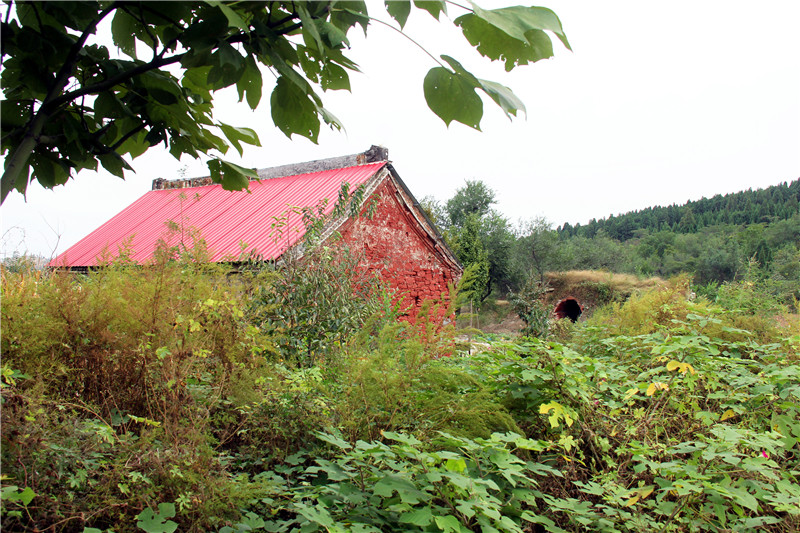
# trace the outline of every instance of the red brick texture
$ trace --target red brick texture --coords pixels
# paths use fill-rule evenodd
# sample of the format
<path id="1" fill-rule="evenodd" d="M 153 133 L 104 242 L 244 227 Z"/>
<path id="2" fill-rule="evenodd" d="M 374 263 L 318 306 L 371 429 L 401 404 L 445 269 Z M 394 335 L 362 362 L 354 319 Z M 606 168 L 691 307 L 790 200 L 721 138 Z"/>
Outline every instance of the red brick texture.
<path id="1" fill-rule="evenodd" d="M 383 280 L 395 291 L 396 302 L 400 300 L 404 309 L 408 308 L 408 320 L 413 322 L 424 301 L 448 296 L 448 284 L 457 282 L 461 270 L 438 248 L 436 241 L 421 224 L 428 225 L 419 214 L 415 214 L 409 206 L 409 201 L 388 176 L 377 188 L 365 203 L 360 217 L 351 219 L 340 228 L 342 240 L 352 251 L 362 256 L 362 263 L 365 267 L 378 272 Z M 374 213 L 370 219 L 365 215 L 372 205 Z"/>

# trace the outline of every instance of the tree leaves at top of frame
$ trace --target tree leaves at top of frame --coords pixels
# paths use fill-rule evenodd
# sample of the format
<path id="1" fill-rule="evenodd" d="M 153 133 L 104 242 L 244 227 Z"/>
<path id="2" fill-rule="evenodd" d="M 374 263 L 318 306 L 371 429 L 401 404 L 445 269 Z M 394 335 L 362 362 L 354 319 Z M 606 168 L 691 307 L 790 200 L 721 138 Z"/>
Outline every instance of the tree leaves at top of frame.
<path id="1" fill-rule="evenodd" d="M 77 170 L 98 168 L 98 163 L 117 177 L 132 167 L 121 156 L 137 157 L 150 147 L 163 143 L 173 156 L 215 157 L 214 150 L 224 154 L 231 144 L 243 156 L 243 144 L 259 145 L 255 131 L 217 123 L 212 116 L 214 91 L 235 85 L 239 100 L 254 110 L 262 101 L 264 86 L 262 69 L 269 69 L 277 78 L 269 100 L 274 123 L 286 136 L 300 135 L 317 143 L 321 123 L 342 130 L 341 122 L 325 108 L 316 90 L 350 90 L 350 72 L 358 72 L 358 66 L 344 55 L 349 48 L 348 30 L 360 26 L 365 33 L 372 19 L 363 0 L 258 3 L 210 0 L 202 2 L 15 2 L 2 26 L 2 154 L 5 158 L 0 203 L 14 188 L 24 193 L 30 180 L 38 180 L 47 188 L 63 183 Z M 469 41 L 487 58 L 505 61 L 507 69 L 553 55 L 548 32 L 554 33 L 570 48 L 557 17 L 548 9 L 518 7 L 484 10 L 473 4 L 471 12 L 454 20 Z M 503 84 L 477 78 L 450 56 L 442 56 L 444 62 L 430 70 L 422 85 L 428 106 L 448 125 L 456 121 L 479 130 L 484 104 L 477 90 L 483 91 L 510 117 L 525 109 L 521 101 Z M 403 29 L 414 6 L 439 20 L 447 13 L 445 0 L 385 1 L 387 13 Z M 211 174 L 226 188 L 245 188 L 252 172 L 230 163 L 212 159 Z M 102 22 L 110 27 L 112 47 L 97 41 Z M 221 128 L 224 139 L 213 132 Z"/>
<path id="2" fill-rule="evenodd" d="M 505 62 L 505 68 L 508 72 L 515 67 L 548 58 L 553 56 L 553 49 L 551 41 L 545 30 L 555 34 L 567 48 L 571 49 L 558 18 L 551 10 L 541 7 L 527 7 L 517 6 L 491 10 L 485 10 L 473 5 L 474 12 L 455 19 L 454 23 L 461 27 L 466 38 L 481 54 L 493 60 L 501 60 Z"/>

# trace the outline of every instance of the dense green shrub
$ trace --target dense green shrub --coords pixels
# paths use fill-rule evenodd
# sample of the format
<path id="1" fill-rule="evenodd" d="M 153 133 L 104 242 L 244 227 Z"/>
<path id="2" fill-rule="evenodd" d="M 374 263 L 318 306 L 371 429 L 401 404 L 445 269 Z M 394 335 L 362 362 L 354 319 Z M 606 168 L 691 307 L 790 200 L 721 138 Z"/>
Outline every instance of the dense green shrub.
<path id="1" fill-rule="evenodd" d="M 351 252 L 342 244 L 332 248 L 322 246 L 309 250 L 300 258 L 289 253 L 277 267 L 261 266 L 275 273 L 273 284 L 265 286 L 256 286 L 249 303 L 249 313 L 255 323 L 276 338 L 280 357 L 294 364 L 313 366 L 329 355 L 349 337 L 362 328 L 369 317 L 383 309 L 386 289 L 375 274 L 359 267 L 359 257 Z"/>
<path id="2" fill-rule="evenodd" d="M 453 368 L 448 357 L 438 358 L 419 337 L 415 326 L 407 323 L 388 324 L 375 336 L 368 339 L 366 345 L 361 342 L 351 343 L 341 365 L 331 370 L 332 396 L 336 398 L 337 426 L 350 440 L 379 438 L 382 431 L 405 431 L 429 436 L 439 430 L 470 437 L 488 437 L 492 432 L 518 430 L 515 423 L 493 396 L 487 392 L 479 380 Z"/>
<path id="3" fill-rule="evenodd" d="M 358 441 L 354 446 L 334 434 L 320 434 L 320 438 L 334 446 L 335 454 L 300 458 L 302 464 L 283 469 L 277 483 L 273 475 L 267 481 L 276 489 L 271 506 L 261 511 L 266 517 L 256 524 L 272 531 L 488 531 L 523 532 L 522 525 L 536 523 L 552 524 L 551 520 L 530 511 L 530 504 L 536 500 L 536 476 L 554 471 L 545 465 L 527 463 L 513 453 L 519 450 L 538 449 L 539 444 L 512 433 L 496 433 L 486 439 L 465 439 L 443 433 L 425 443 L 405 433 L 383 432 L 384 441 Z M 255 514 L 250 514 L 251 524 L 259 517 Z"/>
<path id="4" fill-rule="evenodd" d="M 545 297 L 548 291 L 547 283 L 542 283 L 531 275 L 519 293 L 510 293 L 510 301 L 512 307 L 524 324 L 521 333 L 526 336 L 542 338 L 547 337 L 552 315 L 552 311 L 546 302 Z"/>
<path id="5" fill-rule="evenodd" d="M 213 414 L 227 409 L 235 376 L 264 363 L 263 355 L 271 349 L 271 340 L 246 321 L 240 301 L 245 283 L 256 281 L 229 277 L 224 269 L 163 256 L 148 266 L 133 265 L 124 260 L 86 275 L 58 272 L 51 274 L 2 272 L 3 367 L 2 457 L 4 484 L 26 488 L 36 494 L 35 512 L 9 510 L 3 521 L 16 527 L 53 526 L 66 531 L 81 530 L 84 524 L 105 524 L 119 531 L 136 529 L 124 525 L 145 509 L 167 500 L 178 503 L 181 525 L 202 529 L 212 524 L 214 516 L 237 509 L 230 477 L 214 447 Z"/>

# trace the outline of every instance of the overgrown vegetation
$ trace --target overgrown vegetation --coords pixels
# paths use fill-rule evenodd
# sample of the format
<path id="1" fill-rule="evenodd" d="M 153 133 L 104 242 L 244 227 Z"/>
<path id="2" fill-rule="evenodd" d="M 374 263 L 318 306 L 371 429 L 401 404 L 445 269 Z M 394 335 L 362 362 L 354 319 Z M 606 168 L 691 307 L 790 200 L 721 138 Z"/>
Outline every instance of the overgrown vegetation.
<path id="1" fill-rule="evenodd" d="M 633 290 L 626 301 L 613 301 L 576 325 L 549 321 L 540 337 L 488 341 L 470 354 L 457 351 L 453 324 L 441 320 L 451 312 L 432 302 L 415 325 L 396 320 L 401 312 L 378 282 L 366 285 L 347 257 L 338 262 L 323 249 L 305 257 L 305 267 L 250 269 L 235 274 L 168 249 L 152 265 L 138 266 L 124 260 L 84 276 L 19 268 L 2 272 L 2 517 L 4 529 L 68 531 L 548 531 L 796 531 L 800 526 L 800 369 L 800 321 L 770 290 L 756 268 L 744 280 L 719 285 L 715 301 L 693 289 L 688 276 Z M 334 277 L 341 282 L 336 289 L 325 287 Z M 298 295 L 287 295 L 286 284 L 296 287 Z"/>

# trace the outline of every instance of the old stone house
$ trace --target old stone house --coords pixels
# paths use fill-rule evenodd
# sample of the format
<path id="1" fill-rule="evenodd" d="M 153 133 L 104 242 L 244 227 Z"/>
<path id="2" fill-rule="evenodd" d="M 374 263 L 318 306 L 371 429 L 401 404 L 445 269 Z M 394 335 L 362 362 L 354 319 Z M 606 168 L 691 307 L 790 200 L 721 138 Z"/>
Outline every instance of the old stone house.
<path id="1" fill-rule="evenodd" d="M 378 272 L 413 318 L 423 301 L 446 295 L 450 283 L 457 282 L 463 269 L 388 159 L 388 150 L 374 146 L 365 153 L 258 170 L 259 180 L 250 182 L 248 191 L 227 191 L 207 178 L 169 180 L 155 179 L 151 190 L 52 261 L 49 266 L 56 268 L 83 269 L 97 267 L 123 251 L 135 262 L 145 264 L 151 260 L 160 240 L 170 246 L 189 240 L 188 233 L 198 233 L 205 243 L 210 261 L 235 263 L 246 256 L 275 261 L 292 252 L 302 253 L 308 225 L 303 221 L 302 208 L 328 215 L 327 221 L 320 234 L 322 242 L 336 234 L 359 257 L 364 268 Z M 337 217 L 330 218 L 344 183 L 352 198 L 359 199 L 356 207 Z"/>

